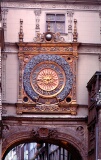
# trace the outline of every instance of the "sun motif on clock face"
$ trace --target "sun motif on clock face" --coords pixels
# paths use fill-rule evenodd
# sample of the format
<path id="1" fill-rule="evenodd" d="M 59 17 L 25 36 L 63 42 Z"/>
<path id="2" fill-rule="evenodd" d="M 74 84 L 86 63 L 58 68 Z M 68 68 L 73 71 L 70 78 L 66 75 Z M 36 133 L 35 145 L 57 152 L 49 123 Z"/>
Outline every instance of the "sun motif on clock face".
<path id="1" fill-rule="evenodd" d="M 36 65 L 32 70 L 30 78 L 31 85 L 35 92 L 41 96 L 44 97 L 53 97 L 57 95 L 64 87 L 65 83 L 65 78 L 66 80 L 65 74 L 63 70 L 59 65 L 54 62 L 44 61 L 46 62 L 42 62 Z"/>
<path id="2" fill-rule="evenodd" d="M 51 91 L 55 89 L 58 85 L 59 83 L 59 79 L 57 73 L 53 70 L 49 68 L 48 68 L 41 70 L 38 75 L 36 81 L 37 79 L 37 83 L 40 88 L 45 91 Z"/>

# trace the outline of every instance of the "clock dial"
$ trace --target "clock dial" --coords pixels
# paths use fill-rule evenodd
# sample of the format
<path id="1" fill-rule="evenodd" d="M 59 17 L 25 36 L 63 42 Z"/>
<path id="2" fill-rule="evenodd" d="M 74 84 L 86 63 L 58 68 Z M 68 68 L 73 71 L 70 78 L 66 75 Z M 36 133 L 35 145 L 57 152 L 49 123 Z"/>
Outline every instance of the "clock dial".
<path id="1" fill-rule="evenodd" d="M 40 96 L 45 97 L 52 97 L 57 95 L 55 94 L 58 94 L 63 88 L 65 84 L 65 74 L 63 70 L 60 66 L 53 62 L 49 63 L 51 62 L 46 61 L 44 62 L 46 63 L 42 62 L 35 66 L 35 68 L 33 68 L 30 79 L 31 83 L 32 86 L 36 93 L 38 93 Z"/>
<path id="2" fill-rule="evenodd" d="M 24 89 L 27 95 L 34 101 L 38 100 L 39 97 L 44 98 L 55 98 L 60 100 L 58 101 L 60 101 L 64 100 L 69 93 L 72 87 L 73 81 L 73 75 L 70 69 L 70 67 L 66 60 L 62 57 L 57 55 L 45 54 L 39 54 L 39 55 L 32 57 L 32 58 L 26 65 L 24 70 L 23 79 L 23 83 Z"/>
<path id="3" fill-rule="evenodd" d="M 41 70 L 38 75 L 37 78 L 37 83 L 40 88 L 45 91 L 51 91 L 55 89 L 58 85 L 59 83 L 59 79 L 57 73 L 53 70 L 49 68 L 44 68 L 46 69 Z"/>

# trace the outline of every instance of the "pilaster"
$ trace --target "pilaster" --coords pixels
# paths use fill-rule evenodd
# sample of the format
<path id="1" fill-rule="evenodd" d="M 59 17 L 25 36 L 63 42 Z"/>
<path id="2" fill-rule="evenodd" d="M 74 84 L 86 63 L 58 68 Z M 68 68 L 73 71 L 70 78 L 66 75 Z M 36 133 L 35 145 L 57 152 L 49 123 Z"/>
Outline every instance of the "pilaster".
<path id="1" fill-rule="evenodd" d="M 73 21 L 73 14 L 74 14 L 73 10 L 67 10 L 68 24 L 68 41 L 71 42 L 73 41 L 72 29 Z"/>
<path id="2" fill-rule="evenodd" d="M 7 39 L 7 17 L 8 9 L 6 8 L 2 8 L 1 12 L 2 16 L 2 26 L 4 30 L 4 38 L 6 42 Z"/>
<path id="3" fill-rule="evenodd" d="M 2 53 L 2 101 L 5 102 L 6 102 L 6 61 L 7 55 L 4 51 L 4 53 Z"/>
<path id="4" fill-rule="evenodd" d="M 34 9 L 35 17 L 35 31 L 37 35 L 37 32 L 40 32 L 40 21 L 41 9 L 40 8 L 38 9 Z"/>
<path id="5" fill-rule="evenodd" d="M 100 42 L 101 40 L 101 11 L 99 11 L 100 23 Z"/>

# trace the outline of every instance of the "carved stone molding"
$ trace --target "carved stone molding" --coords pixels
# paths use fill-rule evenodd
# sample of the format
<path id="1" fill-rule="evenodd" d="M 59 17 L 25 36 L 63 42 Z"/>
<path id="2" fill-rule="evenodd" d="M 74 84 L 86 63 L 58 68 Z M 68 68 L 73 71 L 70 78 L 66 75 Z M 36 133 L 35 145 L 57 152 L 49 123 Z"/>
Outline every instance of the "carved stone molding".
<path id="1" fill-rule="evenodd" d="M 36 16 L 40 16 L 41 12 L 41 9 L 34 9 L 34 12 Z"/>
<path id="2" fill-rule="evenodd" d="M 72 10 L 67 10 L 67 16 L 69 17 L 73 17 L 74 11 Z"/>
<path id="3" fill-rule="evenodd" d="M 2 23 L 4 31 L 4 38 L 6 42 L 7 34 L 6 36 L 7 32 L 7 17 L 8 9 L 7 8 L 3 8 L 1 9 L 2 19 Z"/>
<path id="4" fill-rule="evenodd" d="M 60 42 L 64 43 L 62 42 L 66 43 L 65 39 L 62 37 L 61 37 L 60 33 L 56 32 L 58 33 L 47 32 L 42 34 L 41 33 L 37 33 L 37 35 L 34 40 L 35 43 L 62 43 Z M 52 35 L 52 39 L 49 41 L 46 40 L 46 36 L 47 34 L 51 34 Z"/>
<path id="5" fill-rule="evenodd" d="M 43 114 L 49 113 L 51 114 L 55 113 L 56 114 L 61 114 L 59 113 L 63 114 L 67 114 L 76 115 L 77 113 L 77 109 L 78 105 L 76 104 L 70 104 L 70 105 L 65 103 L 63 104 L 64 103 L 59 103 L 59 106 L 54 104 L 46 105 L 47 104 L 43 105 L 45 104 L 41 105 L 37 105 L 37 107 L 35 103 L 32 104 L 34 105 L 17 103 L 16 105 L 17 107 L 17 114 L 30 113 L 35 113 L 37 114 L 43 112 Z M 18 101 L 20 101 L 19 99 Z"/>
<path id="6" fill-rule="evenodd" d="M 94 4 L 96 5 L 86 4 L 87 5 L 83 4 L 69 4 L 63 3 L 65 4 L 57 3 L 52 4 L 54 3 L 44 3 L 46 2 L 40 3 L 41 2 L 37 3 L 36 2 L 34 3 L 25 3 L 21 2 L 23 3 L 19 2 L 21 3 L 15 2 L 9 2 L 11 3 L 7 2 L 1 2 L 1 6 L 3 7 L 10 8 L 8 7 L 12 8 L 10 7 L 15 8 L 19 8 L 17 7 L 22 8 L 37 8 L 41 9 L 39 8 L 48 9 L 46 8 L 55 9 L 69 9 L 80 10 L 84 10 L 89 11 L 94 10 L 96 11 L 101 10 L 101 6 L 99 5 Z"/>
<path id="7" fill-rule="evenodd" d="M 8 42 L 10 43 L 5 42 L 5 47 L 3 51 L 2 50 L 3 57 L 1 58 L 5 59 L 7 58 L 7 54 L 12 53 L 18 53 L 18 46 L 14 43 L 12 43 Z M 5 57 L 6 58 L 4 58 L 4 57 Z"/>
<path id="8" fill-rule="evenodd" d="M 1 11 L 2 17 L 2 19 L 4 31 L 6 31 L 7 27 L 7 22 L 6 24 L 7 20 L 7 16 L 8 10 L 7 8 L 3 8 Z"/>
<path id="9" fill-rule="evenodd" d="M 96 46 L 89 44 L 87 45 L 81 45 L 78 50 L 78 53 L 81 54 L 95 54 L 96 56 L 96 54 L 100 55 L 101 53 L 101 45 L 99 43 L 99 46 L 94 45 Z"/>
<path id="10" fill-rule="evenodd" d="M 32 135 L 38 137 L 43 138 L 41 139 L 49 138 L 53 138 L 54 136 L 54 138 L 58 137 L 57 131 L 55 129 L 41 128 L 36 128 L 38 129 L 33 129 L 32 131 Z"/>

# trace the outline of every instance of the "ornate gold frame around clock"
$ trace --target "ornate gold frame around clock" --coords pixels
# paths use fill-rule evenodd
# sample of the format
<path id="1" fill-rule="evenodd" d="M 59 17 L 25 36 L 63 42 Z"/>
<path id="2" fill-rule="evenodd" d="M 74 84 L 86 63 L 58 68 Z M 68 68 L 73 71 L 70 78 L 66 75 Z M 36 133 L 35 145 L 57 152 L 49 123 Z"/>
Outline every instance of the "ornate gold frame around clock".
<path id="1" fill-rule="evenodd" d="M 76 83 L 77 67 L 78 49 L 79 43 L 75 42 L 71 43 L 66 43 L 63 38 L 60 38 L 59 34 L 58 37 L 54 34 L 52 32 L 52 40 L 47 42 L 44 36 L 47 34 L 39 34 L 39 32 L 36 38 L 35 37 L 35 42 L 29 43 L 24 42 L 20 42 L 18 43 L 19 49 L 18 57 L 19 59 L 19 89 L 17 107 L 17 112 L 18 114 L 27 113 L 38 113 L 42 114 L 46 113 L 51 114 L 58 114 L 62 113 L 67 114 L 65 113 L 72 114 L 77 114 L 77 105 L 78 107 L 76 100 Z M 32 100 L 26 93 L 23 86 L 23 75 L 26 64 L 35 56 L 41 54 L 42 54 L 58 55 L 66 60 L 70 67 L 71 71 L 73 74 L 73 83 L 72 88 L 70 92 L 64 100 L 56 104 L 51 104 L 51 103 L 47 101 L 47 97 L 43 96 L 46 102 L 45 104 L 41 104 L 40 106 L 40 100 L 38 101 L 37 102 Z M 37 103 L 37 108 L 36 106 Z"/>
<path id="2" fill-rule="evenodd" d="M 33 70 L 32 70 L 30 78 L 30 82 L 32 87 L 36 92 L 37 93 L 43 97 L 46 98 L 50 98 L 54 97 L 59 93 L 61 92 L 64 87 L 66 80 L 65 75 L 62 68 L 60 68 L 60 66 L 58 66 L 55 62 L 55 65 L 59 67 L 61 71 L 63 75 L 64 81 L 62 86 L 59 90 L 58 92 L 53 95 L 43 95 L 41 94 L 36 90 L 35 89 L 33 86 L 32 81 L 32 76 Z M 35 67 L 34 69 L 39 67 L 40 64 L 41 66 L 41 63 L 45 63 L 43 62 L 42 62 L 36 66 Z M 48 63 L 46 60 L 45 62 Z M 50 63 L 53 64 L 53 62 Z M 47 69 L 46 67 L 45 69 Z M 58 73 L 57 72 L 57 74 L 58 74 Z"/>

